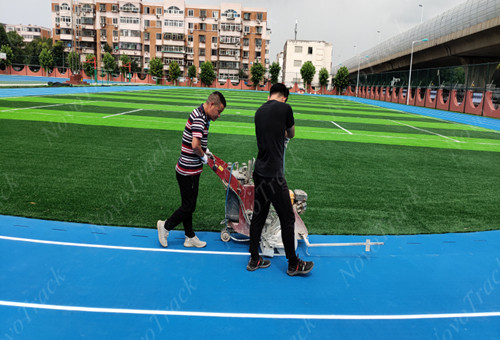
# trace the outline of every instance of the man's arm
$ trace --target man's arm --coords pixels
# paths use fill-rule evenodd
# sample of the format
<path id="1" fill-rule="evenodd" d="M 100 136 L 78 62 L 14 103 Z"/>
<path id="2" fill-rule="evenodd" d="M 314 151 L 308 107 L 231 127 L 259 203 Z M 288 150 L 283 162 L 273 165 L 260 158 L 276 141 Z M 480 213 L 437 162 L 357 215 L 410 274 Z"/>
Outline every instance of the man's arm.
<path id="1" fill-rule="evenodd" d="M 192 148 L 195 154 L 201 158 L 202 157 L 203 157 L 205 153 L 203 151 L 201 145 L 201 139 L 196 137 L 193 137 L 192 142 Z"/>
<path id="2" fill-rule="evenodd" d="M 285 137 L 290 139 L 294 137 L 295 135 L 295 126 L 293 125 L 292 127 L 285 130 Z"/>

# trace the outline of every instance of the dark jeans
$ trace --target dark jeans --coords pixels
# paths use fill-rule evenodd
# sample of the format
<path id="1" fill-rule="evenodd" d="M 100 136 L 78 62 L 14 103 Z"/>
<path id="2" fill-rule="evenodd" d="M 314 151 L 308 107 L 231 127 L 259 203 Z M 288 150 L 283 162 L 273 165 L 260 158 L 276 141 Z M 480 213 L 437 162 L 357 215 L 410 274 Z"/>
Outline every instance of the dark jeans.
<path id="1" fill-rule="evenodd" d="M 287 184 L 285 178 L 268 178 L 259 176 L 254 172 L 253 177 L 255 186 L 254 209 L 251 222 L 250 233 L 250 252 L 253 259 L 259 258 L 259 245 L 262 232 L 264 226 L 268 215 L 271 203 L 272 203 L 278 215 L 281 225 L 282 239 L 285 250 L 286 258 L 293 261 L 296 261 L 295 246 L 295 235 L 294 230 L 295 218 Z"/>
<path id="2" fill-rule="evenodd" d="M 182 222 L 184 227 L 185 235 L 190 238 L 194 237 L 195 235 L 192 224 L 192 215 L 195 210 L 198 193 L 200 174 L 192 176 L 183 176 L 176 172 L 176 176 L 181 195 L 181 207 L 176 210 L 167 220 L 165 223 L 165 227 L 168 231 L 173 229 Z"/>

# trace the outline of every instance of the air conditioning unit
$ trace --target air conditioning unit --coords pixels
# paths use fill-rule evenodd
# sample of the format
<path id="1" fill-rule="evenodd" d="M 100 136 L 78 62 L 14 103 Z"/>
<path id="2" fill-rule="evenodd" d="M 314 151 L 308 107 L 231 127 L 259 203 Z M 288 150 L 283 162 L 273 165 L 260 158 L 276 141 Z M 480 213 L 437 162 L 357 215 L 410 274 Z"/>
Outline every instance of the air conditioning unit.
<path id="1" fill-rule="evenodd" d="M 256 20 L 258 25 L 259 24 L 262 22 L 258 19 Z"/>
<path id="2" fill-rule="evenodd" d="M 118 37 L 114 36 L 116 37 L 113 37 L 113 40 L 116 41 L 118 40 Z"/>
<path id="3" fill-rule="evenodd" d="M 195 30 L 191 29 L 189 31 L 190 33 L 194 33 L 192 32 Z"/>
<path id="4" fill-rule="evenodd" d="M 202 21 L 205 21 L 205 17 L 203 16 L 201 17 L 200 17 Z"/>
<path id="5" fill-rule="evenodd" d="M 118 25 L 116 24 L 113 26 L 116 28 L 118 28 Z"/>
<path id="6" fill-rule="evenodd" d="M 56 23 L 56 27 L 59 27 L 61 25 L 58 23 Z"/>
<path id="7" fill-rule="evenodd" d="M 68 23 L 67 21 L 66 24 L 69 28 L 70 24 L 69 21 Z"/>
<path id="8" fill-rule="evenodd" d="M 214 19 L 217 23 L 218 19 L 216 16 Z"/>
<path id="9" fill-rule="evenodd" d="M 107 25 L 105 23 L 101 23 L 101 27 L 105 27 Z"/>

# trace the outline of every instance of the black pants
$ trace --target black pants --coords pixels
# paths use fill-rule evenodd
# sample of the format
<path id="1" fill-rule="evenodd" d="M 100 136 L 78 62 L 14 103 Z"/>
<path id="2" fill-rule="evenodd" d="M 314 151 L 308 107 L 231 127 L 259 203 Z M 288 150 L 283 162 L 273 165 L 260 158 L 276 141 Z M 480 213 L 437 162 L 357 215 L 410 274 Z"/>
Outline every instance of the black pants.
<path id="1" fill-rule="evenodd" d="M 192 176 L 183 176 L 176 172 L 176 176 L 181 195 L 181 206 L 169 217 L 165 223 L 165 227 L 168 231 L 173 229 L 182 222 L 184 227 L 185 235 L 190 238 L 196 236 L 193 230 L 192 219 L 193 212 L 195 211 L 198 193 L 200 174 Z"/>
<path id="2" fill-rule="evenodd" d="M 254 172 L 253 177 L 255 186 L 254 207 L 250 229 L 250 253 L 253 259 L 259 258 L 259 245 L 262 232 L 270 208 L 270 204 L 272 203 L 278 215 L 281 225 L 282 239 L 285 250 L 286 258 L 293 261 L 296 261 L 295 246 L 295 235 L 294 230 L 295 218 L 290 198 L 289 191 L 285 178 L 268 178 L 259 176 Z"/>

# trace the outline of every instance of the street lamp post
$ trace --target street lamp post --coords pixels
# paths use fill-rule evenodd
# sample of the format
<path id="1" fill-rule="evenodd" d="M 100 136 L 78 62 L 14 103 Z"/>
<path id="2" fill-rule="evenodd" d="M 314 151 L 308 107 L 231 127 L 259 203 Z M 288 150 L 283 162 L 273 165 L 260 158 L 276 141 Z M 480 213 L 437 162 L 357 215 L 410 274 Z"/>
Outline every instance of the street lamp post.
<path id="1" fill-rule="evenodd" d="M 419 4 L 419 7 L 421 7 L 421 19 L 420 23 L 424 22 L 423 21 L 423 14 L 424 8 L 423 4 Z"/>
<path id="2" fill-rule="evenodd" d="M 409 105 L 409 101 L 411 86 L 411 80 L 412 66 L 413 54 L 414 44 L 416 43 L 425 42 L 429 40 L 426 38 L 421 40 L 412 41 L 411 54 L 410 61 L 409 74 L 408 87 L 406 97 L 406 105 Z"/>

